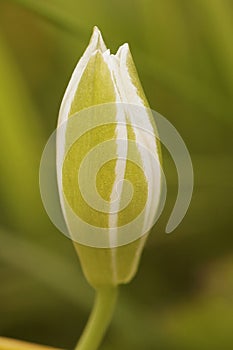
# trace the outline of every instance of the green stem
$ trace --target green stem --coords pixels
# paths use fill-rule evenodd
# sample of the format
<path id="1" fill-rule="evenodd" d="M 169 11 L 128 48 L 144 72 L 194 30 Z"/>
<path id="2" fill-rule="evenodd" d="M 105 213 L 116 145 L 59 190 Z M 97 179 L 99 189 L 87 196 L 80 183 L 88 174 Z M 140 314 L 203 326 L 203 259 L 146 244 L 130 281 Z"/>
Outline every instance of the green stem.
<path id="1" fill-rule="evenodd" d="M 117 288 L 111 287 L 98 289 L 95 302 L 94 307 L 91 314 L 85 329 L 75 349 L 76 350 L 97 350 L 102 340 L 111 320 L 116 302 L 117 296 Z"/>

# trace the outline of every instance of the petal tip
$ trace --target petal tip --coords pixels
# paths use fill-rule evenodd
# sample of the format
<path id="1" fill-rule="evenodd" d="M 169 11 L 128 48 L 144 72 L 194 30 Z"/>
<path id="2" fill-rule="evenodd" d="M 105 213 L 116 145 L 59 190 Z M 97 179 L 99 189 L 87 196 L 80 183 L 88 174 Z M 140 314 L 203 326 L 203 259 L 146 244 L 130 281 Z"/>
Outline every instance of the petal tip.
<path id="1" fill-rule="evenodd" d="M 120 58 L 123 56 L 121 55 L 125 55 L 130 52 L 129 45 L 128 43 L 124 43 L 124 44 L 120 46 L 116 54 L 117 57 Z"/>
<path id="2" fill-rule="evenodd" d="M 97 26 L 94 26 L 92 36 L 90 42 L 93 42 L 95 47 L 95 49 L 99 49 L 101 52 L 105 52 L 107 49 L 102 36 L 101 32 Z"/>

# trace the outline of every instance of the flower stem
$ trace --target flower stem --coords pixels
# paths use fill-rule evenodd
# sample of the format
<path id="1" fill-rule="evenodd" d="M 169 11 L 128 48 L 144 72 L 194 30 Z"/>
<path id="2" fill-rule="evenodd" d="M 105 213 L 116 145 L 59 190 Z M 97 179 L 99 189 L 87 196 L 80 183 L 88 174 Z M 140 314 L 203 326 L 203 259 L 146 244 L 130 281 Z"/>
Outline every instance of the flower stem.
<path id="1" fill-rule="evenodd" d="M 117 288 L 111 287 L 106 287 L 98 290 L 97 289 L 97 293 L 95 302 L 94 307 L 91 314 L 85 329 L 75 349 L 76 350 L 97 350 L 102 340 L 111 320 L 116 302 L 117 296 Z"/>

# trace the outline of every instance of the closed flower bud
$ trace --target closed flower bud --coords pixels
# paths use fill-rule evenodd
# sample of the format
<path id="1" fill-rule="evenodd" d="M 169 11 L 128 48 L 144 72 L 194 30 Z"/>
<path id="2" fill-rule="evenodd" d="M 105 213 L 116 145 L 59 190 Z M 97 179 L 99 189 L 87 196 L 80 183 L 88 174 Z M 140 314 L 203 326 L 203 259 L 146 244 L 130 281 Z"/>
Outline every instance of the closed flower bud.
<path id="1" fill-rule="evenodd" d="M 112 55 L 105 45 L 98 29 L 95 28 L 89 45 L 77 65 L 70 80 L 61 105 L 59 116 L 57 134 L 57 173 L 59 193 L 62 210 L 69 233 L 74 242 L 75 248 L 79 256 L 84 273 L 90 284 L 96 288 L 109 285 L 113 286 L 130 281 L 135 274 L 143 247 L 148 233 L 152 226 L 158 210 L 161 187 L 161 172 L 159 158 L 159 145 L 155 137 L 156 133 L 154 122 L 145 97 L 127 44 L 120 47 L 116 55 Z"/>

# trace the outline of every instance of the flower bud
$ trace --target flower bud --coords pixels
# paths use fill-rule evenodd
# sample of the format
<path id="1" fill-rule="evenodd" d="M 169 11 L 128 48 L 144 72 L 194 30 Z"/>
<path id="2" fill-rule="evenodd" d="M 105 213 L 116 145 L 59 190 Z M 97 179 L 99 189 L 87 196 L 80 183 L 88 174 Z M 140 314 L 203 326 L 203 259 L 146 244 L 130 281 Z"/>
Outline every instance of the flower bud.
<path id="1" fill-rule="evenodd" d="M 62 102 L 59 115 L 57 135 L 57 173 L 59 192 L 62 210 L 70 235 L 74 242 L 75 248 L 79 256 L 84 273 L 90 284 L 96 288 L 109 285 L 116 285 L 130 281 L 136 272 L 141 253 L 148 233 L 152 225 L 158 209 L 160 193 L 161 173 L 159 158 L 159 145 L 155 137 L 156 133 L 154 122 L 149 112 L 148 105 L 138 78 L 128 44 L 121 45 L 116 55 L 112 55 L 106 48 L 99 30 L 95 27 L 89 45 L 77 65 L 69 83 Z"/>

